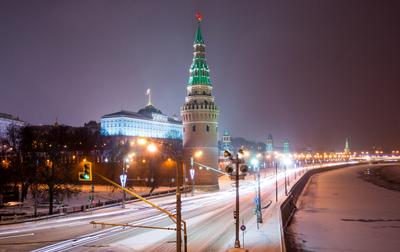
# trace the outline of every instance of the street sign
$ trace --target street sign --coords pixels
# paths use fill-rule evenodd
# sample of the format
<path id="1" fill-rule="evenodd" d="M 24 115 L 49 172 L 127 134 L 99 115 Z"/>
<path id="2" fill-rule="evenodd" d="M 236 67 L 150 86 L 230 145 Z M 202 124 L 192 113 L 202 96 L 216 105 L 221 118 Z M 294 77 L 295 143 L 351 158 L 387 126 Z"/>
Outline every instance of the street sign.
<path id="1" fill-rule="evenodd" d="M 121 176 L 120 174 L 120 180 L 122 188 L 123 187 L 125 187 L 127 178 L 127 175 L 126 174 L 122 174 Z"/>
<path id="2" fill-rule="evenodd" d="M 245 225 L 241 225 L 240 229 L 243 231 L 247 230 L 246 229 L 246 226 Z"/>
<path id="3" fill-rule="evenodd" d="M 192 181 L 194 179 L 195 171 L 192 167 L 190 170 L 190 174 Z"/>

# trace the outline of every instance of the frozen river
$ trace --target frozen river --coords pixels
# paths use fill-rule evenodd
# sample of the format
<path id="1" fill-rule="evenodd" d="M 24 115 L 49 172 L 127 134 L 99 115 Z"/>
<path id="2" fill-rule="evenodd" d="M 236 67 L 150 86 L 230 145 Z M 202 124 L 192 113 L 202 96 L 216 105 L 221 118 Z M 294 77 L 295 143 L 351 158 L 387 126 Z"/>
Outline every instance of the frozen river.
<path id="1" fill-rule="evenodd" d="M 291 246 L 288 251 L 361 251 L 365 252 L 370 251 L 379 252 L 400 251 L 400 191 L 400 165 L 389 164 L 379 165 L 375 164 L 344 168 L 318 174 L 312 177 L 305 189 L 297 204 L 298 209 L 287 231 Z"/>

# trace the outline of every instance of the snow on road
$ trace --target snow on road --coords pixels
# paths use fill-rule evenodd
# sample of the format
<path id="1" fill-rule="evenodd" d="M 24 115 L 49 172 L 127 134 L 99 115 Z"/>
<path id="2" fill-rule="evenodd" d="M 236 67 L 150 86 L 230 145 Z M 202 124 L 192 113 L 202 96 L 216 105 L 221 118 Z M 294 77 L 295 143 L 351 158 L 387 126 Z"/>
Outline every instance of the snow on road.
<path id="1" fill-rule="evenodd" d="M 348 251 L 379 252 L 400 251 L 400 192 L 382 187 L 362 179 L 360 174 L 378 168 L 384 171 L 389 166 L 391 174 L 394 170 L 399 176 L 400 170 L 400 165 L 366 165 L 340 169 L 319 174 L 312 177 L 297 204 L 298 209 L 287 231 L 289 239 L 297 244 L 297 251 Z"/>

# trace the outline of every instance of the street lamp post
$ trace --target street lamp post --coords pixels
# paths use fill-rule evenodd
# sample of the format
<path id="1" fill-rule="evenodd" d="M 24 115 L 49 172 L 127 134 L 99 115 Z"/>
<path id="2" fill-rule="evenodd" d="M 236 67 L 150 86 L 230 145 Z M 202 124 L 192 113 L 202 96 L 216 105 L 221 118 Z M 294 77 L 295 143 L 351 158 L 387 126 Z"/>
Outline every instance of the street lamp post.
<path id="1" fill-rule="evenodd" d="M 263 223 L 263 221 L 261 211 L 261 197 L 260 180 L 260 167 L 258 167 L 258 173 L 257 177 L 258 183 L 258 198 L 257 211 L 258 209 L 257 216 L 257 225 L 258 227 L 258 223 Z"/>
<path id="2" fill-rule="evenodd" d="M 240 207 L 239 202 L 240 204 L 239 197 L 239 171 L 240 167 L 241 159 L 239 156 L 239 154 L 243 157 L 244 153 L 242 149 L 239 149 L 238 153 L 237 154 L 234 158 L 230 152 L 225 150 L 224 153 L 224 157 L 229 159 L 233 164 L 235 164 L 236 169 L 235 172 L 235 177 L 236 195 L 234 216 L 235 220 L 235 248 L 240 248 L 239 232 L 240 212 Z M 227 173 L 232 173 L 232 167 L 230 172 Z"/>
<path id="3" fill-rule="evenodd" d="M 261 206 L 261 196 L 260 177 L 260 169 L 259 162 L 257 158 L 253 158 L 251 161 L 253 168 L 254 172 L 257 168 L 257 184 L 258 184 L 257 188 L 256 192 L 257 191 L 256 203 L 257 203 L 256 207 L 257 223 L 257 227 L 259 227 L 258 224 L 264 222 L 262 221 Z"/>
<path id="4" fill-rule="evenodd" d="M 239 205 L 239 167 L 240 161 L 239 156 L 237 153 L 236 159 L 233 160 L 236 166 L 235 182 L 236 188 L 236 216 L 235 229 L 236 227 L 235 234 L 235 248 L 240 248 L 239 231 L 239 215 L 240 217 L 239 210 L 240 210 Z"/>
<path id="5" fill-rule="evenodd" d="M 198 158 L 202 156 L 203 152 L 200 150 L 201 151 L 196 151 L 192 157 L 190 159 L 190 163 L 191 167 L 190 170 L 190 174 L 192 182 L 192 185 L 191 196 L 194 196 L 195 184 L 194 178 L 195 176 L 194 163 L 194 159 L 195 157 Z"/>
<path id="6" fill-rule="evenodd" d="M 194 165 L 193 156 L 191 159 L 191 165 L 190 174 L 192 182 L 192 185 L 191 196 L 194 196 L 195 184 L 194 178 L 195 174 L 195 171 L 193 165 Z"/>
<path id="7" fill-rule="evenodd" d="M 126 176 L 127 178 L 126 171 L 126 166 L 127 166 L 129 161 L 127 160 L 129 159 L 124 159 L 123 164 L 122 171 L 122 175 L 120 177 L 121 182 L 121 186 L 125 188 L 126 184 L 126 179 L 127 181 Z M 125 208 L 126 193 L 123 189 L 122 206 L 122 208 Z"/>
<path id="8" fill-rule="evenodd" d="M 39 160 L 37 157 L 36 161 L 35 174 L 35 179 L 34 196 L 34 216 L 37 217 L 38 211 L 37 213 L 38 203 L 38 189 L 39 185 L 38 180 L 38 174 L 39 164 Z"/>
<path id="9" fill-rule="evenodd" d="M 181 231 L 182 233 L 181 218 L 181 201 L 180 182 L 180 172 L 179 163 L 177 159 L 176 167 L 177 165 L 176 174 L 176 183 L 177 181 L 176 188 L 176 231 L 176 236 L 177 252 L 181 252 L 182 248 L 181 244 L 182 242 Z"/>
<path id="10" fill-rule="evenodd" d="M 288 194 L 287 187 L 287 168 L 285 163 L 284 165 L 285 179 L 285 196 L 289 195 Z"/>
<path id="11" fill-rule="evenodd" d="M 275 182 L 275 189 L 276 203 L 278 200 L 278 164 L 279 163 L 275 162 L 275 176 L 276 174 L 275 179 L 276 177 Z"/>

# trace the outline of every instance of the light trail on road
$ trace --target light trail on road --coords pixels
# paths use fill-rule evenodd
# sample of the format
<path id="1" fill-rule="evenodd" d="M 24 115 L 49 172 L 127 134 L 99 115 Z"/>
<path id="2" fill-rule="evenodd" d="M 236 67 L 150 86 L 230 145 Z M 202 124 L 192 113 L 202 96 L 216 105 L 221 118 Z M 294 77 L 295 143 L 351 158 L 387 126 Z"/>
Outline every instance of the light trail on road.
<path id="1" fill-rule="evenodd" d="M 128 203 L 126 209 L 115 207 L 98 211 L 85 213 L 78 216 L 71 216 L 32 223 L 17 224 L 0 230 L 0 235 L 16 235 L 29 232 L 34 232 L 35 236 L 25 237 L 15 237 L 11 240 L 20 246 L 7 246 L 7 236 L 3 240 L 5 245 L 0 244 L 0 249 L 5 248 L 9 251 L 34 251 L 38 252 L 47 251 L 101 251 L 102 246 L 108 249 L 115 247 L 119 251 L 124 249 L 138 251 L 175 251 L 175 232 L 163 230 L 151 230 L 136 228 L 107 227 L 103 229 L 99 224 L 95 228 L 88 222 L 93 221 L 137 225 L 147 225 L 165 227 L 174 227 L 174 223 L 165 215 L 141 202 Z M 187 221 L 188 233 L 188 251 L 220 251 L 233 246 L 234 230 L 234 221 L 233 216 L 235 191 L 232 186 L 229 190 L 210 193 L 197 194 L 182 199 L 182 211 L 183 219 Z M 255 181 L 241 181 L 240 191 L 241 219 L 244 223 L 253 222 L 255 217 L 255 207 L 256 185 Z M 275 197 L 275 174 L 260 180 L 261 189 L 262 207 L 272 202 L 270 208 L 276 208 Z M 168 196 L 151 200 L 162 207 L 175 213 L 175 196 Z M 284 195 L 284 179 L 285 175 L 282 170 L 278 175 L 278 190 L 280 200 Z M 287 174 L 293 186 L 294 183 L 294 169 L 288 169 Z M 297 168 L 297 173 L 302 173 L 305 168 Z M 264 209 L 265 213 L 269 209 Z"/>

